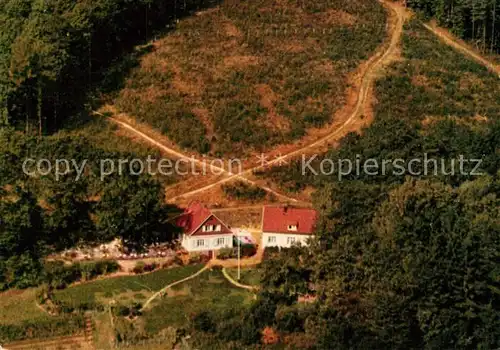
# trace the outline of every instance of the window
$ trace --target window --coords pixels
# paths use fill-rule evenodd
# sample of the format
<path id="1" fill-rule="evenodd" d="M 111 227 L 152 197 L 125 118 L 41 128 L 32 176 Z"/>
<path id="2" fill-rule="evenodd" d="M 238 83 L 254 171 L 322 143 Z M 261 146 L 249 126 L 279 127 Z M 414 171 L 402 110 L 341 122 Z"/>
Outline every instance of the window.
<path id="1" fill-rule="evenodd" d="M 204 245 L 205 241 L 206 240 L 200 239 L 199 238 L 196 242 L 196 247 L 203 247 L 205 244 Z"/>
<path id="2" fill-rule="evenodd" d="M 276 236 L 268 236 L 268 243 L 276 243 Z"/>
<path id="3" fill-rule="evenodd" d="M 220 246 L 225 245 L 225 238 L 223 237 L 219 238 L 217 238 L 216 243 L 217 246 Z"/>
<path id="4" fill-rule="evenodd" d="M 295 237 L 287 237 L 287 244 L 291 244 L 295 243 L 295 239 L 296 241 Z"/>
<path id="5" fill-rule="evenodd" d="M 220 224 L 216 225 L 215 230 L 215 231 L 220 232 L 221 230 L 221 226 Z"/>
<path id="6" fill-rule="evenodd" d="M 210 232 L 214 231 L 214 225 L 205 225 L 202 227 L 202 231 L 205 232 Z"/>
<path id="7" fill-rule="evenodd" d="M 297 231 L 297 225 L 288 225 L 288 230 L 291 231 Z"/>

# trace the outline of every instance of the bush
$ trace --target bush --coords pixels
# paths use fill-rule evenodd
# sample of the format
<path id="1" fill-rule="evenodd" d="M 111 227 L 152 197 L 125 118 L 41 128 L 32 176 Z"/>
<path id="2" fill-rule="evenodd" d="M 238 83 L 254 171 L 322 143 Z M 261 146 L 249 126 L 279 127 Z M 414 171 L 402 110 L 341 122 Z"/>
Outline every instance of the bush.
<path id="1" fill-rule="evenodd" d="M 84 320 L 83 315 L 70 315 L 72 316 L 43 319 L 39 319 L 30 321 L 24 321 L 18 324 L 0 324 L 0 343 L 3 344 L 10 342 L 22 340 L 30 338 L 46 338 L 50 337 L 72 335 L 82 330 L 84 326 Z"/>
<path id="2" fill-rule="evenodd" d="M 127 317 L 134 317 L 140 315 L 141 313 L 140 311 L 142 307 L 142 303 L 134 303 L 134 304 L 130 306 L 122 305 L 123 304 L 117 305 L 114 309 L 114 314 L 118 316 Z"/>
<path id="3" fill-rule="evenodd" d="M 198 253 L 194 252 L 196 253 L 191 253 L 189 257 L 189 264 L 194 264 L 201 263 L 203 259 L 203 256 L 199 253 Z"/>
<path id="4" fill-rule="evenodd" d="M 270 259 L 280 251 L 279 247 L 266 247 L 264 250 L 263 257 L 263 261 L 266 261 Z"/>
<path id="5" fill-rule="evenodd" d="M 242 257 L 249 257 L 255 255 L 257 251 L 257 249 L 255 245 L 251 245 L 247 244 L 241 246 L 241 251 L 240 253 Z M 237 249 L 239 248 L 236 248 L 236 255 L 237 253 Z"/>
<path id="6" fill-rule="evenodd" d="M 164 269 L 168 268 L 173 266 L 175 262 L 175 259 L 171 259 L 173 260 L 169 260 L 163 263 L 162 262 L 161 268 Z"/>
<path id="7" fill-rule="evenodd" d="M 223 260 L 233 258 L 235 257 L 233 248 L 223 248 L 219 250 L 217 254 L 217 258 Z"/>
<path id="8" fill-rule="evenodd" d="M 278 330 L 284 332 L 298 332 L 303 331 L 303 327 L 304 321 L 300 316 L 298 311 L 295 306 L 279 306 L 276 312 L 276 325 Z"/>
<path id="9" fill-rule="evenodd" d="M 206 332 L 213 333 L 216 331 L 216 324 L 211 314 L 207 311 L 201 311 L 192 318 L 192 325 L 195 330 L 200 331 Z"/>
<path id="10" fill-rule="evenodd" d="M 147 272 L 151 272 L 155 270 L 161 266 L 157 263 L 155 262 L 149 263 L 151 264 L 146 263 L 143 261 L 138 261 L 132 270 L 133 273 L 138 274 L 144 273 Z"/>
<path id="11" fill-rule="evenodd" d="M 222 187 L 224 194 L 230 198 L 240 200 L 245 200 L 255 201 L 263 199 L 266 197 L 267 192 L 259 187 L 250 185 L 242 181 L 238 181 L 237 183 L 224 185 Z"/>
<path id="12" fill-rule="evenodd" d="M 219 339 L 226 342 L 237 341 L 241 339 L 242 335 L 242 329 L 247 326 L 243 324 L 241 319 L 234 318 L 232 319 L 221 320 L 218 324 L 218 330 L 217 335 Z"/>
<path id="13" fill-rule="evenodd" d="M 154 262 L 150 264 L 145 264 L 144 267 L 144 272 L 150 272 L 156 270 L 159 266 L 159 264 L 155 262 Z"/>
<path id="14" fill-rule="evenodd" d="M 118 271 L 120 269 L 120 265 L 115 260 L 100 260 L 93 262 L 75 263 L 71 265 L 64 264 L 64 261 L 52 261 L 46 262 L 44 266 L 43 277 L 44 281 L 52 288 L 61 289 L 72 283 L 82 280 L 88 280 L 95 279 L 96 277 Z"/>
<path id="15" fill-rule="evenodd" d="M 144 271 L 145 265 L 144 261 L 138 261 L 135 265 L 133 269 L 132 270 L 133 273 L 138 274 L 143 273 Z"/>
<path id="16" fill-rule="evenodd" d="M 183 260 L 179 255 L 175 255 L 174 259 L 173 259 L 172 263 L 179 266 L 183 266 L 184 265 L 184 261 Z"/>

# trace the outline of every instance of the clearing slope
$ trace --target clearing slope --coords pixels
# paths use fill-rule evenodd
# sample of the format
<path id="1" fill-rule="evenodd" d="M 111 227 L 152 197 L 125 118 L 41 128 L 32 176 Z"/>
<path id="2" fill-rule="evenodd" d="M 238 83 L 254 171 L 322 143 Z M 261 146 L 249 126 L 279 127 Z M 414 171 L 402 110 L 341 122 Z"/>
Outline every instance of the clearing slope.
<path id="1" fill-rule="evenodd" d="M 365 160 L 371 158 L 378 160 L 378 164 L 382 164 L 382 160 L 401 159 L 408 161 L 415 158 L 420 159 L 426 154 L 428 159 L 442 159 L 449 166 L 445 170 L 448 175 L 440 172 L 436 175 L 432 168 L 428 176 L 437 176 L 447 183 L 455 184 L 474 178 L 450 173 L 450 161 L 462 156 L 466 159 L 482 159 L 481 169 L 485 173 L 495 174 L 500 167 L 498 155 L 500 110 L 500 87 L 498 77 L 474 58 L 446 45 L 415 19 L 406 26 L 404 34 L 403 60 L 392 65 L 387 76 L 377 81 L 375 92 L 378 101 L 375 107 L 375 119 L 372 125 L 364 130 L 362 135 L 352 135 L 342 141 L 340 147 L 322 155 L 313 165 L 317 170 L 322 158 L 355 160 L 358 154 Z M 305 177 L 301 172 L 301 166 L 298 162 L 289 166 L 273 168 L 262 176 L 281 185 L 281 189 L 296 193 L 310 186 L 319 187 L 326 183 L 338 182 L 337 171 L 329 176 L 316 176 L 311 172 L 307 172 Z M 363 188 L 368 192 L 374 189 L 372 196 L 374 203 L 380 198 L 380 191 L 385 191 L 384 186 L 393 185 L 404 181 L 404 176 L 393 176 L 390 168 L 386 175 L 370 176 L 363 174 L 343 178 L 341 188 L 346 191 Z"/>
<path id="2" fill-rule="evenodd" d="M 242 155 L 252 149 L 263 150 L 270 146 L 302 138 L 310 128 L 319 127 L 331 121 L 336 111 L 344 104 L 349 76 L 361 61 L 369 57 L 384 37 L 386 13 L 380 3 L 374 0 L 353 0 L 348 2 L 337 0 L 311 2 L 262 0 L 247 2 L 228 0 L 218 7 L 181 21 L 175 31 L 154 43 L 154 51 L 144 56 L 139 67 L 133 70 L 114 104 L 121 110 L 130 114 L 160 130 L 181 147 L 196 150 L 203 153 L 210 151 L 215 155 Z"/>

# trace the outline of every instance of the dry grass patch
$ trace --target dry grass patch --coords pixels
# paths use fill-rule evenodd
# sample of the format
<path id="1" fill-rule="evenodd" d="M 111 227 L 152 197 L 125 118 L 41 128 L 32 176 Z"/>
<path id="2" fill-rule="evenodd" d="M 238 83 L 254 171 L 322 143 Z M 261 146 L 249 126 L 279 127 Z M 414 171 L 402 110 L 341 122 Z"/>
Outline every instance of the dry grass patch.
<path id="1" fill-rule="evenodd" d="M 319 20 L 331 25 L 338 25 L 351 26 L 355 24 L 357 20 L 357 17 L 342 10 L 329 9 L 324 12 L 317 15 L 318 19 Z"/>
<path id="2" fill-rule="evenodd" d="M 259 57 L 250 55 L 234 55 L 236 56 L 232 56 L 226 57 L 224 59 L 224 64 L 226 68 L 228 68 L 243 69 L 253 65 L 258 65 L 260 60 Z"/>
<path id="3" fill-rule="evenodd" d="M 241 31 L 232 23 L 229 22 L 224 24 L 224 27 L 226 35 L 233 37 L 240 38 L 242 35 Z"/>

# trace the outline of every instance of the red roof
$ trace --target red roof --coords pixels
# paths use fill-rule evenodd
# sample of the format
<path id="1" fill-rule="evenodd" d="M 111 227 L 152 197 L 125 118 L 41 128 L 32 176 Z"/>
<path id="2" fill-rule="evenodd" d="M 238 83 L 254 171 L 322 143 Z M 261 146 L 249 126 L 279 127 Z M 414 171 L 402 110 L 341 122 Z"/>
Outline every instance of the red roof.
<path id="1" fill-rule="evenodd" d="M 184 212 L 177 220 L 176 224 L 183 229 L 184 234 L 190 235 L 195 234 L 212 234 L 231 233 L 231 230 L 207 208 L 199 202 L 193 202 L 186 208 Z M 221 231 L 215 232 L 201 232 L 200 227 L 206 222 L 209 224 L 221 224 Z"/>
<path id="2" fill-rule="evenodd" d="M 284 207 L 277 207 L 265 206 L 263 212 L 263 223 L 262 228 L 263 232 L 274 233 L 312 234 L 314 233 L 315 226 L 317 215 L 315 209 Z M 297 225 L 297 230 L 288 230 L 289 225 Z"/>

